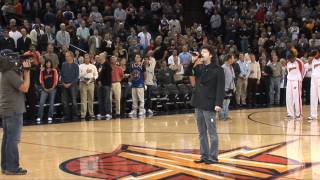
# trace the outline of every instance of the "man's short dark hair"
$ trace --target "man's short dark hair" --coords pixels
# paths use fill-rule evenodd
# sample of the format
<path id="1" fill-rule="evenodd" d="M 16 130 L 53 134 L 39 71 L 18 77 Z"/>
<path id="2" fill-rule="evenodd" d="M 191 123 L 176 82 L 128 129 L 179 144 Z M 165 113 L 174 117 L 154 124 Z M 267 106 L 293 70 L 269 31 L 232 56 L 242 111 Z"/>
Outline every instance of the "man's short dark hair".
<path id="1" fill-rule="evenodd" d="M 211 55 L 214 55 L 214 51 L 212 47 L 213 46 L 203 46 L 202 49 L 204 49 L 208 50 Z"/>

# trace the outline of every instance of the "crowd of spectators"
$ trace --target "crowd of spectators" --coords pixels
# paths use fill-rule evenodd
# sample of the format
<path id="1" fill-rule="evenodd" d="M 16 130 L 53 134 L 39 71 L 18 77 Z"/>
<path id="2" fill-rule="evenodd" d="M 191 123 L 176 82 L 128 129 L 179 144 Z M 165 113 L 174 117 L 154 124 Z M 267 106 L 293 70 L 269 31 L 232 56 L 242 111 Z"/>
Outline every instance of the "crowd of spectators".
<path id="1" fill-rule="evenodd" d="M 52 120 L 54 112 L 53 103 L 59 101 L 55 98 L 60 93 L 64 119 L 83 118 L 110 118 L 125 113 L 121 103 L 125 97 L 123 91 L 128 91 L 124 86 L 131 87 L 132 101 L 131 115 L 153 113 L 151 102 L 153 87 L 163 87 L 188 83 L 188 70 L 202 46 L 212 46 L 215 51 L 215 62 L 225 67 L 231 67 L 232 84 L 226 84 L 226 91 L 233 107 L 237 108 L 248 107 L 285 105 L 284 95 L 286 84 L 285 59 L 288 52 L 293 52 L 298 57 L 305 61 L 307 68 L 309 63 L 306 55 L 309 51 L 320 47 L 320 3 L 316 0 L 245 0 L 241 1 L 223 0 L 201 0 L 203 11 L 198 22 L 187 22 L 185 16 L 194 12 L 186 12 L 187 1 L 151 0 L 128 1 L 110 0 L 55 0 L 22 0 L 20 1 L 1 1 L 1 28 L 0 49 L 11 49 L 20 53 L 31 55 L 33 59 L 33 66 L 31 74 L 31 87 L 26 96 L 30 118 L 43 120 L 43 106 L 49 96 L 49 120 Z M 307 73 L 303 83 L 303 98 L 309 103 L 310 85 L 310 74 Z M 95 113 L 93 109 L 95 96 L 98 100 L 99 110 Z M 81 108 L 78 113 L 77 98 L 79 93 Z M 231 53 L 236 60 L 230 60 Z M 60 83 L 61 91 L 56 90 Z"/>

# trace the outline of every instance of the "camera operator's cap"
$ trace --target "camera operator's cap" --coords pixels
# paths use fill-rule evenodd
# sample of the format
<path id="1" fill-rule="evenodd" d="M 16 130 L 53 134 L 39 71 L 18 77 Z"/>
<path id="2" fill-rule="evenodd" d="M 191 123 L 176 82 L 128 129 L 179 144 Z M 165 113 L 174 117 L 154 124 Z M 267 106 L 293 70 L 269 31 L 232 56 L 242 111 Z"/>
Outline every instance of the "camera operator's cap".
<path id="1" fill-rule="evenodd" d="M 9 62 L 14 63 L 19 61 L 19 54 L 9 49 L 3 49 L 5 50 L 1 50 L 0 53 L 0 59 L 1 61 L 5 60 Z"/>
<path id="2" fill-rule="evenodd" d="M 2 72 L 13 69 L 13 68 L 19 64 L 19 54 L 12 51 L 13 50 L 7 49 L 3 49 L 5 50 L 0 51 L 0 72 Z"/>

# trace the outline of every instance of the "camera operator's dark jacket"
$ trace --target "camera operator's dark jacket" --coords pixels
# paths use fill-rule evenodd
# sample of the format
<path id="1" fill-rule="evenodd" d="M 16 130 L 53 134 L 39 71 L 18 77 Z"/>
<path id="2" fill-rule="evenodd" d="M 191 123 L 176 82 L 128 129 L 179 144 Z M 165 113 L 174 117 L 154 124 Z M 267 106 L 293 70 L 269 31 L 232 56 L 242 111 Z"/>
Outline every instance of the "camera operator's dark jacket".
<path id="1" fill-rule="evenodd" d="M 202 64 L 201 65 L 197 65 L 194 69 L 196 78 L 196 86 L 193 95 L 192 101 L 192 105 L 196 108 L 203 110 L 209 111 L 213 111 L 215 106 L 218 106 L 222 108 L 224 98 L 225 94 L 225 83 L 224 70 L 220 66 L 216 65 L 212 63 L 208 65 L 207 66 Z"/>

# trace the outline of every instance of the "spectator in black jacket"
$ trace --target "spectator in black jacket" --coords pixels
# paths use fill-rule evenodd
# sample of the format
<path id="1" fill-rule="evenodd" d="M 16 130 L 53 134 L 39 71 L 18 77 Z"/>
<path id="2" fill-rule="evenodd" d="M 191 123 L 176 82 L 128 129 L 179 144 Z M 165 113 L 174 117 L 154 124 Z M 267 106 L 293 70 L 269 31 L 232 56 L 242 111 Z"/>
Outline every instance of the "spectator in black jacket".
<path id="1" fill-rule="evenodd" d="M 27 32 L 25 28 L 22 28 L 21 31 L 22 37 L 19 38 L 17 42 L 17 51 L 22 54 L 26 52 L 30 49 L 31 41 L 32 40 L 28 37 L 27 36 Z"/>
<path id="2" fill-rule="evenodd" d="M 9 31 L 6 29 L 5 31 L 4 29 L 3 36 L 0 40 L 0 50 L 7 49 L 13 50 L 14 52 L 15 48 L 15 43 L 13 38 L 9 37 Z"/>
<path id="3" fill-rule="evenodd" d="M 108 59 L 107 61 L 104 57 L 100 55 L 99 57 L 100 59 L 100 63 L 103 65 L 98 68 L 98 73 L 99 75 L 97 80 L 98 86 L 98 94 L 99 110 L 99 114 L 97 115 L 97 119 L 110 119 L 112 118 L 111 113 L 112 108 L 111 105 L 111 99 L 110 92 L 111 94 L 112 76 L 112 68 L 110 63 Z"/>
<path id="4" fill-rule="evenodd" d="M 261 56 L 259 60 L 261 69 L 261 76 L 260 83 L 258 86 L 259 97 L 258 104 L 265 106 L 269 104 L 270 104 L 269 92 L 270 90 L 270 81 L 273 74 L 272 68 L 271 67 L 267 65 L 267 61 L 265 56 Z"/>

